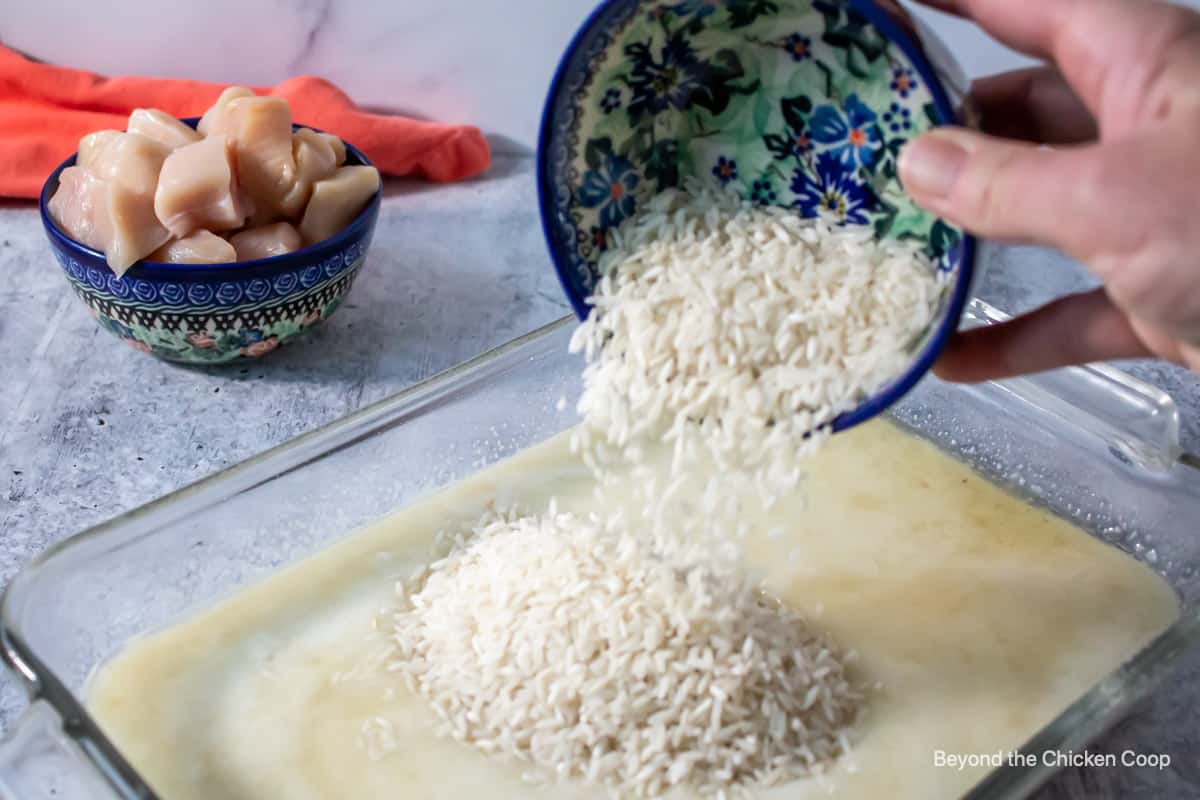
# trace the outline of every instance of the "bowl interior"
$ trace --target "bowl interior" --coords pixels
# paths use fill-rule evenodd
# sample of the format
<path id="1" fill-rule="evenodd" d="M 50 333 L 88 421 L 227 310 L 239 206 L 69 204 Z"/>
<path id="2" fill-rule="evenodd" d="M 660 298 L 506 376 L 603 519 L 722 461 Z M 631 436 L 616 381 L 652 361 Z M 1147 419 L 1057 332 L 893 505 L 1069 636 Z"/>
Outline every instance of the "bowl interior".
<path id="1" fill-rule="evenodd" d="M 599 257 L 611 241 L 610 234 L 648 198 L 689 176 L 730 185 L 753 203 L 791 208 L 807 217 L 822 215 L 847 225 L 870 225 L 877 236 L 917 240 L 950 276 L 932 325 L 914 346 L 915 360 L 910 372 L 863 407 L 842 417 L 834 427 L 845 427 L 876 413 L 909 388 L 928 368 L 962 312 L 973 262 L 973 242 L 959 229 L 919 209 L 907 198 L 897 176 L 897 155 L 908 140 L 934 126 L 955 121 L 955 112 L 933 68 L 893 7 L 886 12 L 873 2 L 810 0 L 608 0 L 584 24 L 562 60 L 547 102 L 539 145 L 539 189 L 548 244 L 565 289 L 579 317 L 586 317 Z"/>

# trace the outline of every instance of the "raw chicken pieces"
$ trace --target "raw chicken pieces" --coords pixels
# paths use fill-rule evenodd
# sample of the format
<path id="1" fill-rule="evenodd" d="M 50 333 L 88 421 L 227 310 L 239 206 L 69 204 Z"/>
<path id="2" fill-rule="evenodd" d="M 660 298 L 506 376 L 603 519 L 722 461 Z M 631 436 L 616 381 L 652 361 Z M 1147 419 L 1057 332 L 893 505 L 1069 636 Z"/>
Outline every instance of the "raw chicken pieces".
<path id="1" fill-rule="evenodd" d="M 107 262 L 117 276 L 123 275 L 128 268 L 165 243 L 170 239 L 170 234 L 157 218 L 154 209 L 153 194 L 133 191 L 118 180 L 110 180 L 107 186 L 107 206 L 111 230 L 110 238 L 105 250 Z"/>
<path id="2" fill-rule="evenodd" d="M 98 154 L 110 145 L 119 137 L 123 135 L 122 131 L 112 130 L 101 130 L 85 136 L 81 139 L 75 166 L 82 167 L 91 167 L 95 161 Z"/>
<path id="3" fill-rule="evenodd" d="M 159 172 L 168 152 L 162 144 L 136 133 L 117 133 L 88 141 L 86 166 L 70 167 L 60 175 L 60 187 L 49 203 L 52 215 L 70 234 L 87 245 L 104 251 L 110 268 L 119 276 L 140 259 L 166 242 L 171 236 L 154 212 L 154 194 Z"/>
<path id="4" fill-rule="evenodd" d="M 336 166 L 342 166 L 346 159 L 346 151 L 344 142 L 339 138 L 330 134 L 322 133 L 320 135 L 328 142 L 334 151 L 335 156 Z"/>
<path id="5" fill-rule="evenodd" d="M 340 167 L 334 176 L 316 183 L 299 227 L 300 233 L 306 245 L 328 238 L 351 222 L 372 195 L 378 190 L 380 183 L 379 173 L 374 167 L 364 166 Z"/>
<path id="6" fill-rule="evenodd" d="M 170 150 L 158 141 L 136 133 L 122 133 L 100 144 L 90 159 L 87 167 L 103 180 L 119 183 L 137 194 L 153 197 L 160 169 Z"/>
<path id="7" fill-rule="evenodd" d="M 339 149 L 333 144 L 341 145 L 340 139 L 308 129 L 299 129 L 292 136 L 292 150 L 296 168 L 295 179 L 292 186 L 280 199 L 278 207 L 286 216 L 294 216 L 303 210 L 310 197 L 313 184 L 331 176 L 344 159 L 344 146 Z"/>
<path id="8" fill-rule="evenodd" d="M 87 246 L 104 251 L 109 266 L 118 277 L 141 259 L 157 262 L 209 264 L 264 258 L 289 253 L 333 235 L 350 223 L 379 188 L 379 172 L 372 166 L 345 166 L 346 146 L 338 137 L 303 128 L 293 131 L 290 107 L 282 98 L 256 96 L 249 88 L 229 87 L 203 116 L 195 130 L 160 110 L 136 109 L 129 118 L 127 131 L 100 130 L 81 138 L 75 165 L 61 171 L 58 188 L 48 204 L 51 215 L 65 232 Z M 228 240 L 214 232 L 227 232 Z"/>
<path id="9" fill-rule="evenodd" d="M 232 144 L 235 154 L 239 179 L 256 209 L 258 221 L 266 221 L 279 218 L 281 198 L 292 189 L 296 176 L 296 167 L 292 145 L 292 124 L 290 108 L 283 98 L 250 96 L 230 100 L 224 113 L 205 133 L 210 137 L 224 134 Z"/>
<path id="10" fill-rule="evenodd" d="M 237 260 L 250 260 L 270 257 L 285 254 L 300 249 L 302 242 L 300 235 L 292 225 L 286 222 L 280 222 L 246 230 L 232 236 L 230 242 L 236 251 Z"/>
<path id="11" fill-rule="evenodd" d="M 201 140 L 201 135 L 195 130 L 160 110 L 154 109 L 136 109 L 130 115 L 127 130 L 131 133 L 138 133 L 159 142 L 172 150 Z"/>
<path id="12" fill-rule="evenodd" d="M 63 170 L 59 177 L 59 188 L 48 203 L 49 211 L 58 224 L 77 240 L 94 249 L 105 250 L 111 235 L 111 225 L 107 208 L 107 183 L 101 180 L 89 169 L 78 166 L 72 166 Z"/>
<path id="13" fill-rule="evenodd" d="M 146 260 L 154 262 L 206 264 L 226 263 L 239 260 L 232 244 L 219 236 L 207 230 L 199 230 L 185 237 L 172 240 L 149 255 Z"/>
<path id="14" fill-rule="evenodd" d="M 181 237 L 202 228 L 212 231 L 232 230 L 242 226 L 250 210 L 242 198 L 235 171 L 232 150 L 223 135 L 213 135 L 194 143 L 184 146 L 171 153 L 163 164 L 154 198 L 154 208 L 158 217 L 173 235 Z"/>
<path id="15" fill-rule="evenodd" d="M 255 97 L 254 92 L 246 88 L 234 86 L 228 88 L 223 91 L 216 102 L 202 117 L 197 126 L 198 132 L 203 136 L 215 132 L 228 133 L 227 124 L 225 118 L 229 110 L 229 105 L 233 100 L 245 97 Z"/>

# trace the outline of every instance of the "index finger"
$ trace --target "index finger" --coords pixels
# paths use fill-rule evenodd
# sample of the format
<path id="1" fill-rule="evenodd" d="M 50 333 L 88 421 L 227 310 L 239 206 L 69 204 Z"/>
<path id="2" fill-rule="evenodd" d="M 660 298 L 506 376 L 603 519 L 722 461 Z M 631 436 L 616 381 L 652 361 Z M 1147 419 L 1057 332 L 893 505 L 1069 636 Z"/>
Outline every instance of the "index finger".
<path id="1" fill-rule="evenodd" d="M 984 131 L 995 136 L 1041 143 L 1062 144 L 1092 141 L 1099 137 L 1095 118 L 1065 81 L 1058 70 L 1049 66 L 1038 66 L 991 76 L 975 81 L 970 92 L 980 116 L 980 123 Z"/>
<path id="2" fill-rule="evenodd" d="M 958 382 L 978 382 L 1040 372 L 1065 366 L 1117 359 L 1140 358 L 1154 355 L 1133 329 L 1127 316 L 1114 305 L 1103 288 L 1057 299 L 1033 311 L 1003 323 L 956 333 L 933 369 L 943 379 Z"/>

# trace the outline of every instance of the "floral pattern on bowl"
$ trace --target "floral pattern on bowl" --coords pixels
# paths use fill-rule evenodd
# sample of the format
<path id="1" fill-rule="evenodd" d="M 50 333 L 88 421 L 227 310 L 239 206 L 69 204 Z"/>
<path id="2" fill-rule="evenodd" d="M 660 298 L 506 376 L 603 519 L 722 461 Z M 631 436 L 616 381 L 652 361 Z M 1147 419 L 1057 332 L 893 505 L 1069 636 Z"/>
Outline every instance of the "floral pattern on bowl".
<path id="1" fill-rule="evenodd" d="M 165 304 L 148 304 L 113 296 L 78 278 L 79 273 L 86 275 L 86 269 L 71 257 L 56 253 L 74 290 L 102 327 L 138 350 L 170 361 L 194 364 L 213 364 L 263 356 L 329 317 L 343 300 L 363 264 L 364 257 L 361 252 L 349 262 L 337 256 L 337 268 L 330 277 L 301 292 L 283 296 L 276 295 L 270 301 L 199 307 L 182 305 L 177 309 Z"/>
<path id="2" fill-rule="evenodd" d="M 945 270 L 953 269 L 961 254 L 962 232 L 913 205 L 899 184 L 896 162 L 901 148 L 912 137 L 947 120 L 948 100 L 929 66 L 919 65 L 854 3 L 829 0 L 684 0 L 665 2 L 607 2 L 581 32 L 564 62 L 547 108 L 541 139 L 543 210 L 551 219 L 547 236 L 567 250 L 585 295 L 595 279 L 595 263 L 611 241 L 611 231 L 634 214 L 645 199 L 691 175 L 735 185 L 753 203 L 794 208 L 806 217 L 824 215 L 844 224 L 871 225 L 879 236 L 921 240 Z"/>
<path id="3" fill-rule="evenodd" d="M 921 210 L 905 195 L 897 174 L 898 155 L 909 140 L 934 126 L 970 118 L 963 101 L 961 74 L 940 43 L 891 0 L 606 0 L 588 19 L 568 47 L 552 83 L 543 116 L 538 149 L 538 190 L 545 236 L 558 276 L 578 317 L 586 318 L 601 254 L 612 244 L 614 231 L 654 195 L 691 177 L 723 184 L 755 204 L 788 208 L 805 217 L 821 216 L 845 225 L 870 226 L 875 236 L 918 241 L 947 279 L 933 321 L 913 345 L 911 366 L 890 385 L 832 423 L 838 431 L 873 417 L 908 391 L 928 371 L 961 317 L 974 275 L 974 240 L 961 230 Z"/>
<path id="4" fill-rule="evenodd" d="M 55 247 L 55 255 L 72 287 L 104 329 L 142 351 L 170 361 L 198 364 L 210 364 L 263 356 L 330 316 L 350 289 L 363 264 L 369 240 L 369 229 L 364 237 L 351 240 L 339 250 L 319 260 L 307 259 L 280 263 L 269 273 L 210 270 L 172 270 L 165 275 L 146 264 L 117 279 L 102 263 L 86 265 L 76 255 Z"/>

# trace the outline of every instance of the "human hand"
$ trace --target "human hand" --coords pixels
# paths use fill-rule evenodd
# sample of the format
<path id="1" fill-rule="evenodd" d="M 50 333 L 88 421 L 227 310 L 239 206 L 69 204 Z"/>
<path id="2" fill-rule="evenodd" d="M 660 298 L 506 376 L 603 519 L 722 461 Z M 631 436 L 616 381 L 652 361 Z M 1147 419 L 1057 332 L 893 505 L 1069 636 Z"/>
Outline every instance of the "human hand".
<path id="1" fill-rule="evenodd" d="M 1107 359 L 1159 356 L 1200 371 L 1200 14 L 1153 0 L 922 0 L 925 4 L 972 19 L 1005 44 L 1054 64 L 982 79 L 971 89 L 985 133 L 944 127 L 913 140 L 900 155 L 900 175 L 907 192 L 924 208 L 985 237 L 1054 246 L 1086 265 L 1103 282 L 1103 288 L 1062 298 L 1010 322 L 957 334 L 934 369 L 948 380 L 979 381 Z"/>

